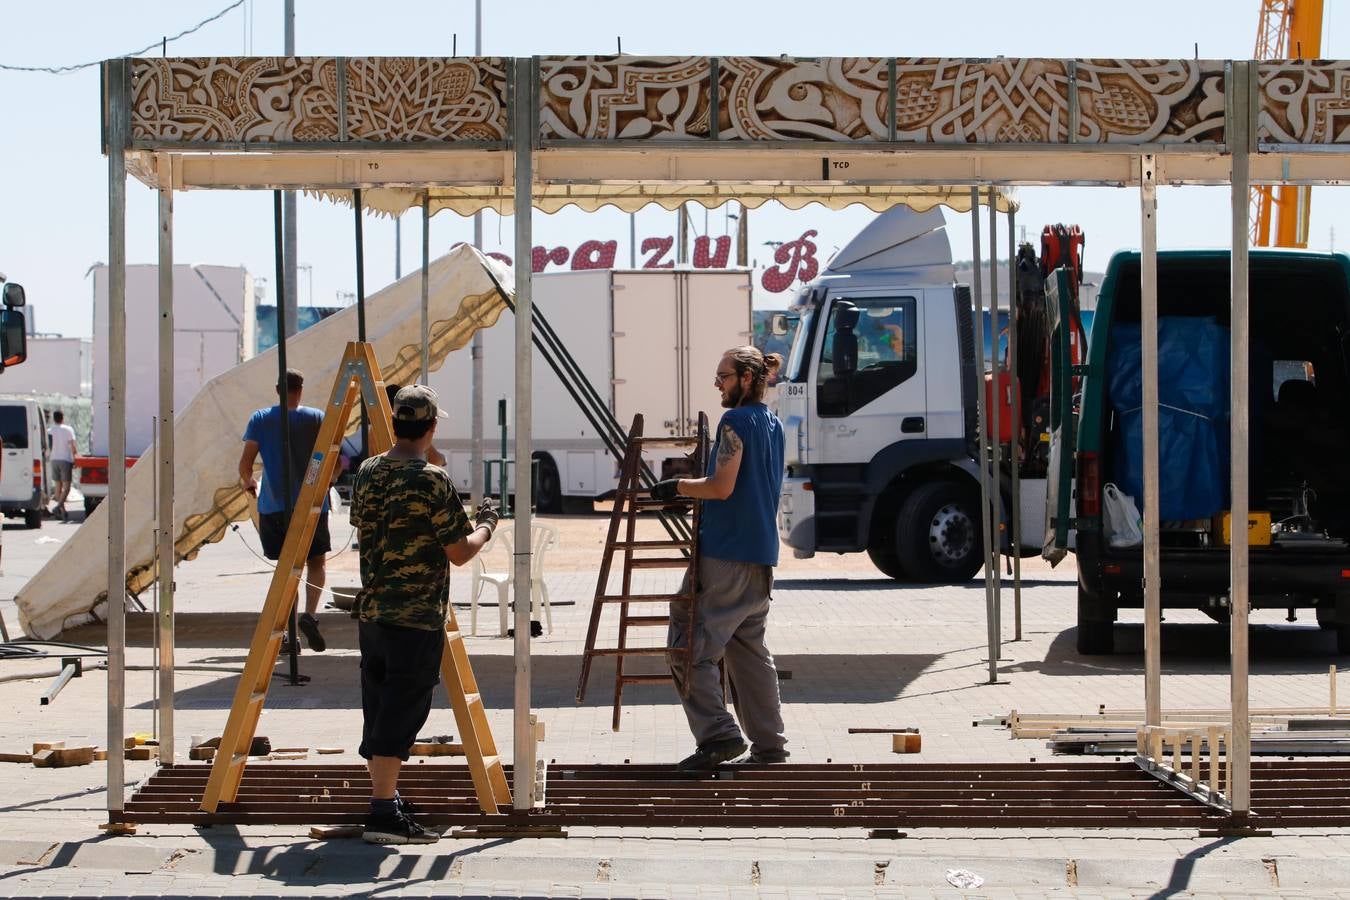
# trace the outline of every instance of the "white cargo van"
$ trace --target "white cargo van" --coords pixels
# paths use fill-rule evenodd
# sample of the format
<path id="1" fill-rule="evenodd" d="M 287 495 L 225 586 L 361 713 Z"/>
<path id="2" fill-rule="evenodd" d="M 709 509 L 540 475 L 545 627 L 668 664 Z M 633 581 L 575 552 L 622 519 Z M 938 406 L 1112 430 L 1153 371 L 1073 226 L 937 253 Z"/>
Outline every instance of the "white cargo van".
<path id="1" fill-rule="evenodd" d="M 3 443 L 3 464 L 0 468 L 0 512 L 7 516 L 22 516 L 27 527 L 40 528 L 44 511 L 48 502 L 46 428 L 45 415 L 36 400 L 0 399 L 0 439 Z"/>

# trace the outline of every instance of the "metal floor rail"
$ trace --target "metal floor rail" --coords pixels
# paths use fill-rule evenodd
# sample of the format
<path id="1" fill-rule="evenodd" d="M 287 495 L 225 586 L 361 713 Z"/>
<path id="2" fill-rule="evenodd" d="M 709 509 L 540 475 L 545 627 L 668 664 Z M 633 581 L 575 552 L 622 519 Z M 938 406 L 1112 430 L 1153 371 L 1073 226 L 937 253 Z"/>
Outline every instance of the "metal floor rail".
<path id="1" fill-rule="evenodd" d="M 1131 762 L 1070 764 L 1049 762 L 1012 764 L 809 764 L 728 766 L 713 775 L 676 772 L 671 765 L 549 765 L 544 804 L 528 812 L 487 816 L 478 810 L 468 770 L 463 764 L 407 765 L 400 777 L 400 793 L 417 805 L 419 821 L 437 825 L 548 825 L 553 826 L 811 828 L 1072 828 L 1155 827 L 1194 829 L 1221 825 L 1226 819 L 1215 811 L 1144 774 Z M 210 815 L 198 809 L 209 766 L 191 764 L 161 769 L 136 791 L 116 821 L 140 823 L 351 824 L 363 822 L 368 810 L 369 778 L 363 766 L 261 763 L 248 766 L 237 799 Z M 1254 808 L 1261 825 L 1293 827 L 1350 826 L 1350 805 L 1345 802 L 1350 763 L 1280 762 L 1254 766 Z"/>

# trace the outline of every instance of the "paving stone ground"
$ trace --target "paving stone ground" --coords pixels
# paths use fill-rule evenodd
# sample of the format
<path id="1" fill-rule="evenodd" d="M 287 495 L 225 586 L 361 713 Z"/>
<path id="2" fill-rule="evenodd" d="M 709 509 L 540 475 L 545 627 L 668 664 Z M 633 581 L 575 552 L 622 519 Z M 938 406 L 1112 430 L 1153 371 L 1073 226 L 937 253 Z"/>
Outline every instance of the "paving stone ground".
<path id="1" fill-rule="evenodd" d="M 107 820 L 104 766 L 54 770 L 0 763 L 0 896 L 276 896 L 351 895 L 583 897 L 1148 896 L 1350 896 L 1350 835 L 1345 831 L 1278 831 L 1270 838 L 1217 839 L 1164 830 L 914 830 L 900 841 L 871 840 L 854 831 L 570 829 L 566 840 L 445 840 L 434 846 L 393 850 L 350 841 L 314 843 L 302 827 L 143 826 L 133 837 L 103 838 L 97 827 Z M 1005 643 L 996 684 L 988 684 L 983 582 L 943 587 L 898 587 L 871 568 L 864 555 L 784 561 L 778 573 L 769 637 L 779 668 L 793 762 L 1016 761 L 1047 758 L 1043 741 L 1012 741 L 1005 728 L 971 724 L 1009 712 L 1083 713 L 1142 706 L 1142 629 L 1137 623 L 1118 626 L 1116 655 L 1084 658 L 1074 652 L 1072 561 L 1054 570 L 1033 559 L 1023 565 L 1022 641 Z M 612 668 L 598 664 L 584 705 L 573 701 L 605 519 L 552 519 L 563 531 L 563 548 L 546 567 L 554 630 L 533 643 L 533 706 L 548 730 L 539 755 L 560 762 L 673 762 L 693 749 L 682 715 L 669 687 L 629 689 L 620 731 L 609 730 Z M 269 574 L 248 524 L 178 570 L 177 740 L 220 734 Z M 321 616 L 329 652 L 301 656 L 308 687 L 273 682 L 260 729 L 277 746 L 339 746 L 348 752 L 323 761 L 352 761 L 360 725 L 354 624 L 344 614 L 330 610 Z M 57 661 L 2 661 L 0 669 L 0 751 L 22 750 L 35 740 L 106 743 L 107 678 L 96 669 L 73 681 L 49 707 L 38 703 Z M 1328 704 L 1328 666 L 1339 662 L 1329 635 L 1270 611 L 1254 615 L 1251 705 L 1313 707 Z M 1228 701 L 1227 633 L 1195 614 L 1173 614 L 1164 627 L 1164 705 L 1171 707 L 1224 707 Z M 495 637 L 496 607 L 488 604 L 468 645 L 498 744 L 511 758 L 512 642 Z M 0 596 L 10 597 L 41 563 L 75 526 L 48 522 L 39 533 L 6 528 Z M 127 682 L 126 732 L 154 731 L 152 652 L 134 616 Z M 919 726 L 924 750 L 911 758 L 891 755 L 888 734 L 848 734 L 849 727 L 897 728 Z M 355 584 L 355 554 L 348 551 L 331 562 L 331 584 Z M 455 732 L 446 698 L 440 695 L 425 733 Z M 467 629 L 469 577 L 460 571 L 451 584 L 461 622 Z M 650 571 L 639 578 L 641 590 L 669 590 L 675 575 Z M 983 879 L 981 888 L 954 888 L 948 870 L 969 871 Z M 1013 592 L 1004 582 L 1004 637 L 1014 634 Z M 151 774 L 153 763 L 127 763 L 128 788 Z M 101 645 L 102 630 L 85 627 L 69 637 Z M 346 517 L 338 512 L 333 525 L 335 547 L 342 547 Z M 12 630 L 17 620 L 12 602 L 0 599 L 0 611 Z"/>

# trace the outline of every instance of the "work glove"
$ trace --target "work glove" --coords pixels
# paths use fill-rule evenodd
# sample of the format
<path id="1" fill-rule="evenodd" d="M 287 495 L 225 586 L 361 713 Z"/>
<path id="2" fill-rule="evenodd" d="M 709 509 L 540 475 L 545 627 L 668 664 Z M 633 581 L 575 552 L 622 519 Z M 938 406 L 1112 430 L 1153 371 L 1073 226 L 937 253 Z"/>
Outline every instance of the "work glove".
<path id="1" fill-rule="evenodd" d="M 660 501 L 671 501 L 675 499 L 679 493 L 679 479 L 669 479 L 660 481 L 653 485 L 650 491 L 652 499 Z"/>
<path id="2" fill-rule="evenodd" d="M 495 502 L 489 497 L 484 497 L 475 511 L 474 516 L 475 527 L 486 525 L 491 532 L 496 530 L 500 514 Z"/>

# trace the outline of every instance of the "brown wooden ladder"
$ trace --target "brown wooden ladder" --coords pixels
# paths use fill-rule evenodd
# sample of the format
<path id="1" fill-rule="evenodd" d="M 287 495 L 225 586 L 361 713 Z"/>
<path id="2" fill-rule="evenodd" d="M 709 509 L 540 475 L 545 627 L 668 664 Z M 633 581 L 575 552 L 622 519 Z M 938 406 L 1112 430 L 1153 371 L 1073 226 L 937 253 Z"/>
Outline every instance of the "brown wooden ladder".
<path id="1" fill-rule="evenodd" d="M 707 465 L 709 443 L 707 417 L 700 412 L 696 435 L 665 437 L 643 437 L 643 415 L 637 414 L 629 431 L 594 596 L 576 699 L 578 704 L 583 703 L 593 661 L 598 657 L 611 657 L 616 661 L 612 729 L 618 732 L 624 686 L 629 685 L 663 683 L 673 680 L 665 661 L 669 655 L 689 655 L 689 641 L 684 647 L 652 646 L 628 646 L 629 628 L 670 628 L 669 603 L 688 600 L 686 635 L 692 636 L 696 610 L 695 588 L 698 563 L 698 534 L 702 502 L 685 499 L 669 502 L 652 499 L 649 488 L 642 485 L 643 450 L 658 447 L 690 449 L 694 476 L 702 475 Z M 657 509 L 667 516 L 692 506 L 688 539 L 640 540 L 637 535 L 638 512 Z M 680 591 L 674 593 L 640 594 L 633 593 L 633 571 L 641 569 L 683 569 L 688 575 Z M 612 647 L 596 647 L 605 607 L 616 604 L 619 608 L 617 643 Z M 664 670 L 658 673 L 626 673 L 625 658 L 632 656 L 660 657 Z M 633 604 L 667 603 L 666 615 L 630 613 Z M 609 582 L 616 555 L 622 556 L 620 593 L 609 594 Z M 662 551 L 660 555 L 644 555 L 651 551 Z"/>
<path id="2" fill-rule="evenodd" d="M 350 341 L 346 347 L 324 416 L 256 629 L 199 808 L 213 814 L 220 803 L 235 801 L 266 697 L 307 555 L 339 458 L 340 447 L 355 403 L 361 397 L 370 413 L 370 453 L 381 453 L 393 445 L 391 410 L 372 345 Z M 510 791 L 453 611 L 445 627 L 446 640 L 441 668 L 481 810 L 496 814 L 499 806 L 511 807 Z"/>

